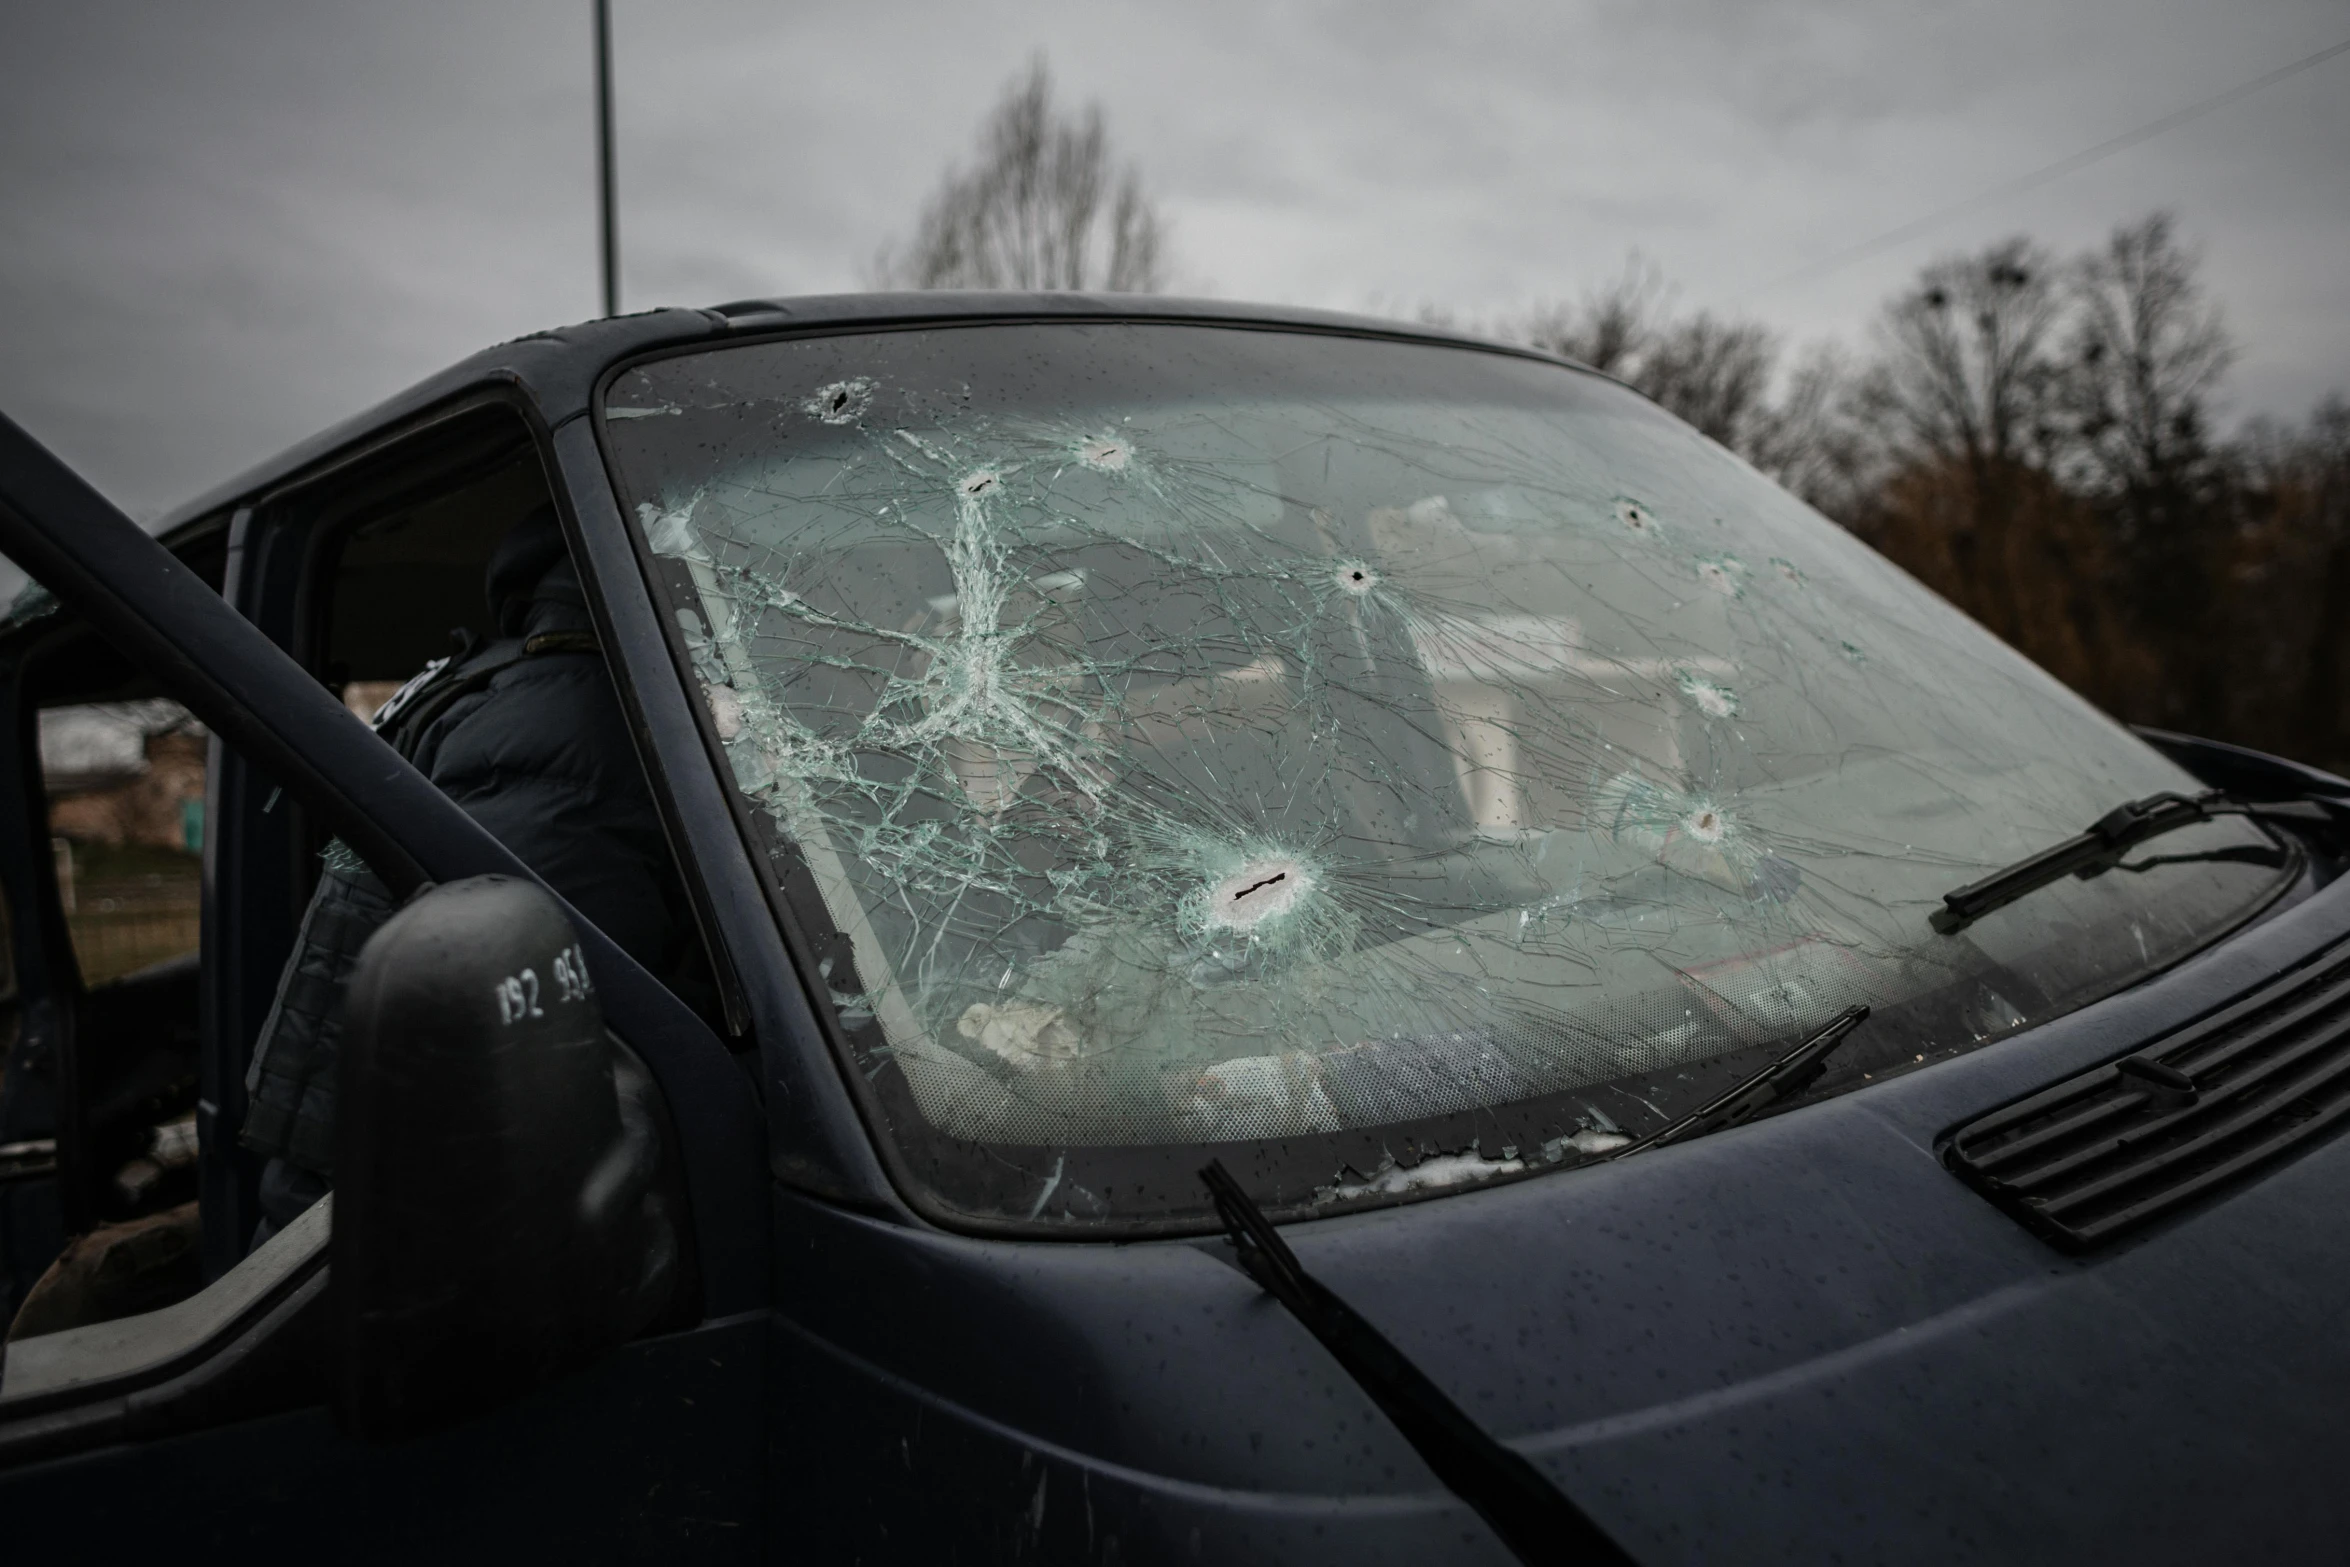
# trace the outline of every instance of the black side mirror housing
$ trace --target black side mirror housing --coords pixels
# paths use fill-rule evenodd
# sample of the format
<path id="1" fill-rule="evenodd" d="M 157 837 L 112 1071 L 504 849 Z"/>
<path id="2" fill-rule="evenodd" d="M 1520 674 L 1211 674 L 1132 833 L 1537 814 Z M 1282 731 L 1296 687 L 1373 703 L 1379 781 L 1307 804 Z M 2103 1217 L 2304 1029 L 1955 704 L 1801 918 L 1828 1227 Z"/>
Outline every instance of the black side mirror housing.
<path id="1" fill-rule="evenodd" d="M 684 1277 L 678 1238 L 685 1232 L 662 1111 L 643 1068 L 608 1035 L 574 930 L 558 903 L 533 881 L 485 875 L 431 889 L 414 898 L 368 941 L 351 976 L 338 1071 L 335 1211 L 329 1262 L 337 1407 L 345 1426 L 365 1438 L 394 1438 L 442 1426 L 548 1381 L 645 1329 L 677 1299 Z"/>

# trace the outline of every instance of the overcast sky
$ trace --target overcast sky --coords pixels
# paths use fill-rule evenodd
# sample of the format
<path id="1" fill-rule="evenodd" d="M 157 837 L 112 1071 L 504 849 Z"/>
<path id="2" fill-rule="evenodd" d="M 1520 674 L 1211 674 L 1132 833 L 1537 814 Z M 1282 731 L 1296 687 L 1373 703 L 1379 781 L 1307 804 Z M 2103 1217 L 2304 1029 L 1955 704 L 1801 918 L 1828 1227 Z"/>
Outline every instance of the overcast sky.
<path id="1" fill-rule="evenodd" d="M 2021 231 L 2070 249 L 2158 206 L 2176 212 L 2244 350 L 2229 384 L 2230 412 L 2299 415 L 2324 391 L 2350 388 L 2350 54 L 2038 189 L 1982 207 L 1830 275 L 1772 286 L 1805 264 L 2350 37 L 2343 0 L 1949 0 L 1379 4 L 929 4 L 616 0 L 625 308 L 856 288 L 1030 53 L 1046 52 L 1065 100 L 1095 99 L 1173 221 L 1178 281 L 1226 297 L 1406 313 L 1426 303 L 1478 318 L 1585 291 L 1643 252 L 1687 301 L 1755 314 L 1791 338 L 1860 341 L 1880 300 L 1932 256 Z M 149 516 L 483 344 L 595 313 L 589 2 L 0 3 L 0 404 L 137 515 Z"/>

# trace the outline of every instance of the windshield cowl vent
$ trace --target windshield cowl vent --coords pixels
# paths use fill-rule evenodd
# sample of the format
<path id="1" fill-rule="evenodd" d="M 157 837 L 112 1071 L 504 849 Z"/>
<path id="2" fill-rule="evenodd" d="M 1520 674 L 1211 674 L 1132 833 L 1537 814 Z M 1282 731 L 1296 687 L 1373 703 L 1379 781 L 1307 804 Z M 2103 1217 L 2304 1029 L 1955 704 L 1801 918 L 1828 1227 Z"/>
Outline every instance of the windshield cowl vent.
<path id="1" fill-rule="evenodd" d="M 1961 1178 L 2043 1237 L 2065 1250 L 2080 1251 L 2106 1244 L 2238 1181 L 2335 1129 L 2350 1112 L 2350 958 L 2336 954 L 2323 968 L 2296 973 L 2122 1059 L 2091 1069 L 1955 1130 L 1942 1143 L 1944 1162 Z"/>

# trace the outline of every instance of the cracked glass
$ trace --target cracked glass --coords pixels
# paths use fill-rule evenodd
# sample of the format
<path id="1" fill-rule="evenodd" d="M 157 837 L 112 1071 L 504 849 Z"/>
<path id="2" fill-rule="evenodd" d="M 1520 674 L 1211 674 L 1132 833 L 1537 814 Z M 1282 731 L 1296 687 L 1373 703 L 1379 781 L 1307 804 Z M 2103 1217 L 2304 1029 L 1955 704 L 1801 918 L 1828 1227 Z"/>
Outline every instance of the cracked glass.
<path id="1" fill-rule="evenodd" d="M 1607 379 L 1531 357 L 1403 340 L 1172 324 L 1035 323 L 881 332 L 737 346 L 638 365 L 607 388 L 602 428 L 707 715 L 714 759 L 743 798 L 875 1137 L 908 1197 L 948 1222 L 1062 1234 L 1213 1226 L 1198 1167 L 1220 1156 L 1272 1212 L 1294 1215 L 1438 1194 L 1602 1159 L 1728 1087 L 1855 1002 L 1875 1010 L 1811 1092 L 1838 1093 L 1969 1050 L 2130 984 L 2245 920 L 2285 885 L 2284 855 L 2240 820 L 2199 825 L 2106 875 L 2057 885 L 1947 937 L 1927 924 L 1943 892 L 2080 830 L 2119 802 L 2194 781 L 1890 565 L 1718 447 Z"/>

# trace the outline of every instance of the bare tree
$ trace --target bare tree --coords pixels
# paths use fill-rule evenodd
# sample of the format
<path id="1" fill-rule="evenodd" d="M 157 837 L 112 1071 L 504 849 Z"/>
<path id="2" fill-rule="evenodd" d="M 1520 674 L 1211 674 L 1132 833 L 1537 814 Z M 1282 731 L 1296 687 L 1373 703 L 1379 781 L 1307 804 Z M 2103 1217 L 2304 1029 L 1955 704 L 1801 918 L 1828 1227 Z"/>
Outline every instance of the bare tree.
<path id="1" fill-rule="evenodd" d="M 2003 639 L 2082 688 L 2104 689 L 2113 661 L 2100 651 L 2114 640 L 2048 591 L 2053 583 L 2092 579 L 2105 569 L 2099 529 L 2052 475 L 2050 458 L 2060 441 L 2056 347 L 2064 301 L 2055 264 L 2038 248 L 2021 238 L 1929 264 L 1915 285 L 1889 301 L 1877 325 L 1878 353 L 1854 400 L 1885 478 L 1850 523 L 1861 536 L 1908 564 L 1961 605 Z"/>
<path id="2" fill-rule="evenodd" d="M 2340 768 L 2350 756 L 2350 404 L 2338 392 L 2322 400 L 2303 427 L 2264 417 L 2247 424 L 2220 460 L 2222 483 L 2211 487 L 2230 524 L 2212 552 L 2222 593 L 2218 634 L 2197 636 L 2194 652 L 2201 663 L 2222 663 L 2227 673 L 2224 724 L 2197 713 L 2181 726 Z"/>
<path id="3" fill-rule="evenodd" d="M 2080 259 L 2074 278 L 2075 324 L 2065 387 L 2074 436 L 2090 481 L 2117 496 L 2177 489 L 2210 457 L 2207 400 L 2234 356 L 2217 310 L 2203 299 L 2193 258 L 2174 240 L 2170 216 L 2158 213 L 2115 231 L 2104 248 Z"/>
<path id="4" fill-rule="evenodd" d="M 1659 332 L 1635 365 L 1630 380 L 1660 404 L 1720 443 L 1743 452 L 1766 413 L 1778 349 L 1775 337 L 1758 323 L 1727 320 L 1701 311 Z"/>
<path id="5" fill-rule="evenodd" d="M 2192 257 L 2176 242 L 2168 216 L 2159 213 L 2115 230 L 2105 245 L 2074 263 L 2070 331 L 2062 382 L 2067 441 L 2058 463 L 2076 491 L 2095 503 L 2120 560 L 2130 612 L 2142 635 L 2157 641 L 2220 636 L 2223 598 L 2216 579 L 2237 551 L 2235 509 L 2208 431 L 2208 400 L 2233 354 L 2217 313 L 2203 298 Z M 2225 675 L 2216 660 L 2182 659 L 2166 675 L 2159 718 L 2174 722 L 2225 705 Z"/>
<path id="6" fill-rule="evenodd" d="M 1636 253 L 1628 258 L 1623 272 L 1614 282 L 1586 294 L 1576 306 L 1559 303 L 1539 307 L 1504 332 L 1530 345 L 1626 379 L 1655 338 L 1668 290 L 1656 265 Z"/>
<path id="7" fill-rule="evenodd" d="M 977 166 L 951 169 L 922 211 L 913 239 L 901 253 L 885 250 L 874 268 L 882 286 L 928 289 L 958 288 L 1151 292 L 1162 288 L 1166 224 L 1144 193 L 1133 166 L 1114 170 L 1098 104 L 1070 116 L 1055 112 L 1046 62 L 1040 54 L 1008 88 L 982 128 Z"/>
<path id="8" fill-rule="evenodd" d="M 1823 513 L 1850 526 L 1885 473 L 1879 447 L 1855 415 L 1855 376 L 1845 355 L 1832 344 L 1818 344 L 1808 351 L 1785 376 L 1777 394 L 1751 419 L 1736 449 L 1754 465 Z"/>
<path id="9" fill-rule="evenodd" d="M 2053 416 L 2057 372 L 2051 342 L 2063 304 L 2052 263 L 2039 248 L 2018 237 L 1971 256 L 1944 259 L 1925 268 L 1916 287 L 1893 299 L 1879 325 L 1881 359 L 1868 379 L 1867 402 L 1882 435 L 1918 456 L 1960 462 L 1983 484 L 2004 466 L 2038 460 L 2054 440 Z"/>
<path id="10" fill-rule="evenodd" d="M 1675 319 L 1667 314 L 1670 290 L 1653 264 L 1635 254 L 1616 281 L 1586 295 L 1579 303 L 1542 306 L 1504 329 L 1504 334 L 1624 379 L 1716 440 L 1740 450 L 1766 411 L 1777 354 L 1777 339 L 1759 324 L 1725 319 L 1704 311 Z"/>
<path id="11" fill-rule="evenodd" d="M 1652 395 L 1877 547 L 2044 667 L 2123 719 L 2223 738 L 2350 770 L 2350 401 L 2328 399 L 2304 425 L 2257 421 L 2230 438 L 2218 432 L 2213 404 L 2234 351 L 2171 219 L 2158 214 L 2119 228 L 2089 254 L 2061 261 L 2022 238 L 1935 262 L 1883 307 L 1871 353 L 1855 363 L 1826 346 L 1784 365 L 1774 336 L 1754 322 L 1678 309 L 1658 274 L 1637 259 L 1613 285 L 1500 323 L 1497 331 L 1599 367 Z"/>

